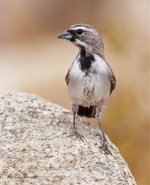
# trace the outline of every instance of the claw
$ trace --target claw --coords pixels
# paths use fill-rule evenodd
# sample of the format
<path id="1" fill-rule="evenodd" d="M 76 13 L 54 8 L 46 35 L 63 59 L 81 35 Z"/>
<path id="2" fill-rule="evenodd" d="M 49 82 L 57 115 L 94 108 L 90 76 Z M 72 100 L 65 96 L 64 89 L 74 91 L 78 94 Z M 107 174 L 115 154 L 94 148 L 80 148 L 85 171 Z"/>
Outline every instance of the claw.
<path id="1" fill-rule="evenodd" d="M 111 151 L 109 150 L 107 141 L 105 142 L 104 140 L 102 146 L 98 147 L 104 150 L 105 154 L 109 154 L 112 155 Z"/>

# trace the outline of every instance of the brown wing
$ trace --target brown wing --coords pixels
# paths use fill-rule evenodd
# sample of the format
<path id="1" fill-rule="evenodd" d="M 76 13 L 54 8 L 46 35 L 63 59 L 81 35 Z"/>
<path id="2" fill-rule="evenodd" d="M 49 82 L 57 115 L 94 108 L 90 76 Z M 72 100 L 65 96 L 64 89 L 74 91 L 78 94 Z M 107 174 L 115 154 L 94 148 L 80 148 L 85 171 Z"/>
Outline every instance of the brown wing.
<path id="1" fill-rule="evenodd" d="M 66 83 L 68 86 L 69 80 L 69 69 L 68 71 L 65 78 Z"/>
<path id="2" fill-rule="evenodd" d="M 116 84 L 116 79 L 113 73 L 113 71 L 111 76 L 110 74 L 109 80 L 110 79 L 111 84 L 110 95 L 115 88 Z"/>
<path id="3" fill-rule="evenodd" d="M 110 70 L 108 76 L 109 79 L 111 84 L 110 95 L 115 88 L 116 86 L 116 79 L 114 74 L 109 64 L 105 61 L 108 66 Z"/>

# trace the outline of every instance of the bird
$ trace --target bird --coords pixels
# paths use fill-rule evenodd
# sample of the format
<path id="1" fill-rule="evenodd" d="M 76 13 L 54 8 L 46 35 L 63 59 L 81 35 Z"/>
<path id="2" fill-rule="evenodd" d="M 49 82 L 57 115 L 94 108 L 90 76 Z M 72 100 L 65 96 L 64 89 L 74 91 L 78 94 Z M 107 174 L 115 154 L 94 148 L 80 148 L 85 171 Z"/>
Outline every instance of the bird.
<path id="1" fill-rule="evenodd" d="M 104 52 L 104 44 L 100 35 L 92 25 L 86 24 L 76 24 L 71 26 L 57 36 L 60 39 L 64 39 L 69 41 L 79 48 L 79 52 L 71 65 L 66 75 L 65 80 L 67 85 L 68 93 L 72 103 L 73 119 L 73 127 L 72 127 L 74 135 L 83 139 L 84 137 L 78 131 L 76 127 L 76 115 L 83 116 L 89 118 L 96 118 L 100 129 L 100 137 L 102 140 L 102 146 L 106 152 L 108 149 L 108 143 L 105 135 L 101 125 L 104 107 L 105 103 L 109 98 L 116 85 L 116 79 L 114 74 L 110 66 L 107 62 Z"/>

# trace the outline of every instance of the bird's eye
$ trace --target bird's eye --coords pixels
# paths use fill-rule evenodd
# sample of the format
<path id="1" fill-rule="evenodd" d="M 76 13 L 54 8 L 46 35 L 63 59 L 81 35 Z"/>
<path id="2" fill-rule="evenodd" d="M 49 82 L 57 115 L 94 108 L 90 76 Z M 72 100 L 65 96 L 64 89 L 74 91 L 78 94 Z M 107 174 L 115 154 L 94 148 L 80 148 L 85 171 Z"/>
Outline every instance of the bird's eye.
<path id="1" fill-rule="evenodd" d="M 82 29 L 79 29 L 76 31 L 77 35 L 82 35 L 83 31 Z"/>

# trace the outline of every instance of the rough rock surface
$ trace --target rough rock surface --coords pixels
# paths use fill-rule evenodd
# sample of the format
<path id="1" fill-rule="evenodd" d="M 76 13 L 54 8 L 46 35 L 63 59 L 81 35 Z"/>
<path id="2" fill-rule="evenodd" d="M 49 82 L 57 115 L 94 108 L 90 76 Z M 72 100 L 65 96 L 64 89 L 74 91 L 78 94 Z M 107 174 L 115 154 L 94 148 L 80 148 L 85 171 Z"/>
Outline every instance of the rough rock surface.
<path id="1" fill-rule="evenodd" d="M 0 184 L 5 185 L 26 185 L 30 184 L 35 185 L 74 185 L 78 184 L 85 185 L 136 185 L 135 181 L 126 163 L 115 146 L 109 141 L 109 148 L 112 154 L 106 155 L 100 147 L 101 146 L 101 142 L 98 136 L 95 135 L 100 131 L 84 119 L 78 119 L 77 124 L 79 132 L 83 134 L 85 138 L 83 142 L 71 135 L 72 117 L 71 112 L 59 106 L 46 101 L 39 97 L 34 95 L 22 93 L 10 92 L 4 92 L 0 92 Z"/>

